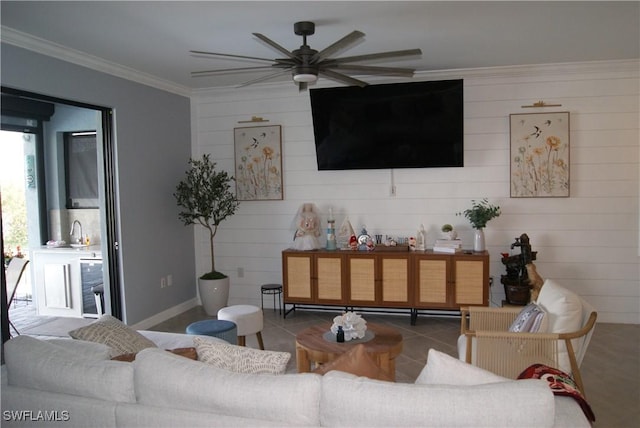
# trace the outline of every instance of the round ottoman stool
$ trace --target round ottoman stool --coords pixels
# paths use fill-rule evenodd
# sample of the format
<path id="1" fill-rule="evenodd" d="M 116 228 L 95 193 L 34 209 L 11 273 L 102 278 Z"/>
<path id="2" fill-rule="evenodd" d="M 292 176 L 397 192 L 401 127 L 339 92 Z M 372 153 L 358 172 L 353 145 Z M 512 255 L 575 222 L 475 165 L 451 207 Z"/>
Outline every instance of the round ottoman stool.
<path id="1" fill-rule="evenodd" d="M 263 328 L 263 315 L 262 311 L 259 307 L 250 305 L 234 305 L 220 309 L 217 314 L 218 320 L 231 321 L 237 325 L 238 344 L 244 347 L 246 343 L 245 339 L 247 335 L 256 334 L 260 349 L 264 350 L 264 347 L 261 332 Z"/>
<path id="2" fill-rule="evenodd" d="M 222 339 L 231 344 L 237 345 L 237 329 L 236 324 L 230 321 L 218 320 L 201 320 L 193 323 L 187 326 L 186 333 L 192 335 L 203 335 L 215 337 Z"/>

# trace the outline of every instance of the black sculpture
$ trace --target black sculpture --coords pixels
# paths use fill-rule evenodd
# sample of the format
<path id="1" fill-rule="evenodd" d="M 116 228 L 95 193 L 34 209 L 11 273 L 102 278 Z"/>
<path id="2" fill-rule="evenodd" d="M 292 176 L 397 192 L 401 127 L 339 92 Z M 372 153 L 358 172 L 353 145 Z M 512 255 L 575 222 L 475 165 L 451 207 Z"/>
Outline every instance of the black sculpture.
<path id="1" fill-rule="evenodd" d="M 536 259 L 537 251 L 532 251 L 528 235 L 524 232 L 519 238 L 515 238 L 515 242 L 511 246 L 511 250 L 519 246 L 522 254 L 509 256 L 509 253 L 502 253 L 502 262 L 506 268 L 507 274 L 501 276 L 501 282 L 504 286 L 507 304 L 518 305 L 525 305 L 529 303 L 530 297 L 530 285 L 526 265 L 531 263 Z"/>

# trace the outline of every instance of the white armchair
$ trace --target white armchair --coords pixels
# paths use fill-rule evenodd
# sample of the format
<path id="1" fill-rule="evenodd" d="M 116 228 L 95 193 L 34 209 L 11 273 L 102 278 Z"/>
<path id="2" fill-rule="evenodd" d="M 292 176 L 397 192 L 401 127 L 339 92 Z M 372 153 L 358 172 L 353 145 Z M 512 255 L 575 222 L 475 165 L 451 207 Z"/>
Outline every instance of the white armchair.
<path id="1" fill-rule="evenodd" d="M 539 363 L 557 368 L 572 375 L 579 389 L 584 394 L 584 387 L 579 368 L 582 362 L 591 338 L 597 317 L 597 313 L 594 308 L 574 293 L 560 286 L 552 280 L 546 280 L 541 290 L 536 304 L 546 312 L 548 326 L 545 332 L 509 332 L 509 328 L 521 312 L 523 308 L 511 307 L 500 308 L 488 307 L 471 307 L 461 308 L 461 335 L 458 341 L 459 358 L 467 362 L 505 377 L 516 379 L 521 372 L 532 364 Z"/>

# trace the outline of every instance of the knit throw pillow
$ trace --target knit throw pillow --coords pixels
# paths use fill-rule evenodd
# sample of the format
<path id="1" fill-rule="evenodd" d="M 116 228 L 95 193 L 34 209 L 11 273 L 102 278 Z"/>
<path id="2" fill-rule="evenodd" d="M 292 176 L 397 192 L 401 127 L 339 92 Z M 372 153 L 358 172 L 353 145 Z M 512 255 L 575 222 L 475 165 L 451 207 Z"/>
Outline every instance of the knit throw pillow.
<path id="1" fill-rule="evenodd" d="M 146 348 L 153 347 L 157 347 L 154 343 L 116 318 L 109 315 L 104 315 L 96 321 L 86 326 L 67 332 L 73 339 L 77 339 L 105 344 L 111 348 L 111 357 L 113 357 L 124 354 L 136 353 Z"/>
<path id="2" fill-rule="evenodd" d="M 261 350 L 228 344 L 217 341 L 208 340 L 207 338 L 195 337 L 194 342 L 198 356 L 198 360 L 216 367 L 239 373 L 262 374 L 284 374 L 288 363 L 291 357 L 291 353 L 285 352 L 269 351 Z"/>

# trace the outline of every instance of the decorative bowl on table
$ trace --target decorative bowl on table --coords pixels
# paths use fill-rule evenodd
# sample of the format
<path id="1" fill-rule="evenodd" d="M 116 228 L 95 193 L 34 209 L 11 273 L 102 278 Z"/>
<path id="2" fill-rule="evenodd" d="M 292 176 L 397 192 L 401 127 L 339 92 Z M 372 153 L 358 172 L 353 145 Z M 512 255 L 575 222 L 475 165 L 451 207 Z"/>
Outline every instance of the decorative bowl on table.
<path id="1" fill-rule="evenodd" d="M 364 338 L 367 329 L 366 322 L 362 317 L 354 312 L 346 312 L 341 315 L 337 316 L 333 320 L 333 324 L 331 327 L 331 332 L 335 335 L 338 331 L 338 326 L 343 328 L 345 341 L 349 341 L 353 339 L 360 339 Z"/>

